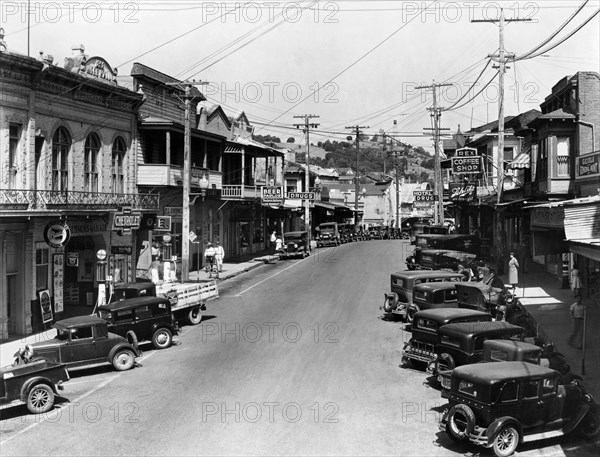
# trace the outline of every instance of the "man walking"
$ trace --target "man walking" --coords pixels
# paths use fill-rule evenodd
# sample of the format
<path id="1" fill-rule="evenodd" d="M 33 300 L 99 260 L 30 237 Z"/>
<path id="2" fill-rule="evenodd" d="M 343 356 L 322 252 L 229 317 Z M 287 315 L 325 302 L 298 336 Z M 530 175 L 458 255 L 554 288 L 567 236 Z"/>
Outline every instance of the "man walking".
<path id="1" fill-rule="evenodd" d="M 570 312 L 572 319 L 572 330 L 571 334 L 568 339 L 568 343 L 569 345 L 578 349 L 583 349 L 583 333 L 584 327 L 585 307 L 583 304 L 581 296 L 578 296 L 576 302 L 572 304 L 570 308 Z"/>

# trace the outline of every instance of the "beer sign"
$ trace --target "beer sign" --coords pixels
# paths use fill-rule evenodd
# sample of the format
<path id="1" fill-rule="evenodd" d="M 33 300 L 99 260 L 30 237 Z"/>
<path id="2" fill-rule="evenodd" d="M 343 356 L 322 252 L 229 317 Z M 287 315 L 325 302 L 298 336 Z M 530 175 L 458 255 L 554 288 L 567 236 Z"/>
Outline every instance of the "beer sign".
<path id="1" fill-rule="evenodd" d="M 283 204 L 283 190 L 282 186 L 262 186 L 261 190 L 262 192 L 262 202 L 272 204 Z"/>

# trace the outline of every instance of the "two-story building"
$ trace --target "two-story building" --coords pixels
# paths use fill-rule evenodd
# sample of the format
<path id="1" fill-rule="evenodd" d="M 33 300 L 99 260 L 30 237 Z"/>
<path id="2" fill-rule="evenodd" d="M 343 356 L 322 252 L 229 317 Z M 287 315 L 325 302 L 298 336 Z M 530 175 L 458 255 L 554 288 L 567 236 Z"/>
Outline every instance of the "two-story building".
<path id="1" fill-rule="evenodd" d="M 55 64 L 51 55 L 41 54 L 39 59 L 8 51 L 0 51 L 0 84 L 2 88 L 0 129 L 0 340 L 16 334 L 28 334 L 61 317 L 67 306 L 88 305 L 93 308 L 98 282 L 107 278 L 97 276 L 96 263 L 104 254 L 109 265 L 108 271 L 117 281 L 133 280 L 136 258 L 133 248 L 144 213 L 156 212 L 159 203 L 157 194 L 136 192 L 136 112 L 144 100 L 142 95 L 117 84 L 116 71 L 101 57 L 87 56 L 82 45 L 75 45 L 71 56 L 60 66 Z"/>

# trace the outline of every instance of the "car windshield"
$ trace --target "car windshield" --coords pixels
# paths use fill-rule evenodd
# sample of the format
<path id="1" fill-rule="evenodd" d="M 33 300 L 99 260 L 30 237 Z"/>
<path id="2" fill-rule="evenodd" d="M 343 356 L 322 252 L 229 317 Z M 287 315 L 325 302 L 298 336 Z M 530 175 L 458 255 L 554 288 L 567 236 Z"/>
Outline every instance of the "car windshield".
<path id="1" fill-rule="evenodd" d="M 321 227 L 320 231 L 322 232 L 320 233 L 332 233 L 334 232 L 334 228 L 332 227 Z"/>

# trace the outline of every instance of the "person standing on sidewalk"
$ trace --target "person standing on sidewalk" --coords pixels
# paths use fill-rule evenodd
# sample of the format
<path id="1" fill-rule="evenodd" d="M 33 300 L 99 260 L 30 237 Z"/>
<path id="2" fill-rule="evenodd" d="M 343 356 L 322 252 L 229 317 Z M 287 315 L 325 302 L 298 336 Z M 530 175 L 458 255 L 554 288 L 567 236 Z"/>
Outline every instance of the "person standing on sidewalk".
<path id="1" fill-rule="evenodd" d="M 582 285 L 581 280 L 578 269 L 576 264 L 574 264 L 570 277 L 571 289 L 573 290 L 575 298 L 576 297 L 581 296 L 581 291 Z"/>
<path id="2" fill-rule="evenodd" d="M 584 327 L 585 307 L 583 304 L 581 296 L 577 296 L 577 301 L 570 306 L 570 312 L 572 319 L 573 324 L 572 328 L 572 332 L 568 339 L 568 343 L 569 345 L 578 349 L 583 349 L 583 331 Z"/>
<path id="3" fill-rule="evenodd" d="M 508 266 L 508 283 L 512 285 L 512 292 L 515 296 L 515 290 L 518 283 L 518 277 L 519 263 L 515 257 L 514 252 L 510 252 L 510 256 Z"/>
<path id="4" fill-rule="evenodd" d="M 222 272 L 224 257 L 225 254 L 224 249 L 221 245 L 219 241 L 216 242 L 215 253 L 215 257 L 217 269 L 217 273 Z M 217 277 L 218 279 L 218 274 Z"/>

